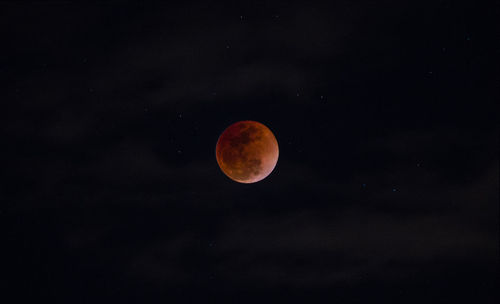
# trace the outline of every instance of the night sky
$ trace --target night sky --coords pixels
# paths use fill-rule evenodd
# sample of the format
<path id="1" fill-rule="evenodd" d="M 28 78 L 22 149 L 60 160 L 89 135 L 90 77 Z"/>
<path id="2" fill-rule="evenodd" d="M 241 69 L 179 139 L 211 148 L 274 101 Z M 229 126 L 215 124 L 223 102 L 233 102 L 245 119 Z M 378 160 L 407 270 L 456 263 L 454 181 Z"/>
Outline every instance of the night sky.
<path id="1" fill-rule="evenodd" d="M 0 78 L 2 152 L 0 225 L 2 236 L 1 299 L 3 303 L 218 303 L 498 303 L 498 173 L 498 67 L 494 47 L 495 10 L 476 1 L 342 1 L 324 3 L 252 1 L 218 4 L 208 1 L 155 4 L 100 2 L 85 5 L 62 1 L 24 3 L 0 2 Z M 222 174 L 215 157 L 215 145 L 224 128 L 239 120 L 256 120 L 271 128 L 279 143 L 280 157 L 275 170 L 263 181 L 252 184 L 238 184 Z"/>

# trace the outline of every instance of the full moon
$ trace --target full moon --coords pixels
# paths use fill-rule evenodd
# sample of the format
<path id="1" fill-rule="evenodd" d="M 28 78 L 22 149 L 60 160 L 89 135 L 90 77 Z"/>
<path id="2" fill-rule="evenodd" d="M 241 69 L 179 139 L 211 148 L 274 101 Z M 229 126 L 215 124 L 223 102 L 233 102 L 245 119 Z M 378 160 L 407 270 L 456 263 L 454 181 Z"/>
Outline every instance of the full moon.
<path id="1" fill-rule="evenodd" d="M 231 125 L 223 131 L 218 140 L 216 146 L 216 156 L 218 164 L 222 171 L 231 179 L 237 182 L 244 183 L 254 183 L 262 180 L 268 176 L 274 169 L 278 160 L 279 150 L 277 141 L 271 130 L 261 123 L 254 121 L 240 121 Z"/>

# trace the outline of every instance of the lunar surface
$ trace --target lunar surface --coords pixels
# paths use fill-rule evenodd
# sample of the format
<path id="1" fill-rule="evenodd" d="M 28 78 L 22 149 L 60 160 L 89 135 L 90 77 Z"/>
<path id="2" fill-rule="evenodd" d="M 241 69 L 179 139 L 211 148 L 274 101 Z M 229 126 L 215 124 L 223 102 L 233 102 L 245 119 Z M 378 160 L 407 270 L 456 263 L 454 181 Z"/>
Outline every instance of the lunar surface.
<path id="1" fill-rule="evenodd" d="M 253 121 L 240 121 L 229 126 L 219 137 L 216 147 L 216 157 L 220 168 L 228 177 L 235 181 L 242 183 L 254 183 L 260 181 L 265 178 L 272 172 L 276 165 L 279 154 L 279 149 L 277 141 L 271 130 L 261 123 Z"/>

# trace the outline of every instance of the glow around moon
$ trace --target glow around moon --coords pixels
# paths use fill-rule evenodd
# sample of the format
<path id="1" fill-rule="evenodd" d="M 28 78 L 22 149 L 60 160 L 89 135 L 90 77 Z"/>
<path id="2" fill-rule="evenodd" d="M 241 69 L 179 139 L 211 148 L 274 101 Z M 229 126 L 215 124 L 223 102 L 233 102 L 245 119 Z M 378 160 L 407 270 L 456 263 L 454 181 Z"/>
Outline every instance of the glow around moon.
<path id="1" fill-rule="evenodd" d="M 277 164 L 279 153 L 279 149 L 277 141 L 271 130 L 261 123 L 253 121 L 240 121 L 229 126 L 219 137 L 216 147 L 216 157 L 220 168 L 228 177 L 235 181 L 242 183 L 254 183 L 260 181 L 268 176 L 273 170 Z"/>

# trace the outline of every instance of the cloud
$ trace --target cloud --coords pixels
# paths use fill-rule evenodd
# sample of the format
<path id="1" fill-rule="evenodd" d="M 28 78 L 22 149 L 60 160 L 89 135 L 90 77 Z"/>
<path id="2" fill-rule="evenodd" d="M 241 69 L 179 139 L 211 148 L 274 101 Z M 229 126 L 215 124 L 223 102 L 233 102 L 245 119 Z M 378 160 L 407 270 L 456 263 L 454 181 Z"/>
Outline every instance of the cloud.
<path id="1" fill-rule="evenodd" d="M 338 282 L 357 284 L 365 280 L 397 280 L 409 278 L 419 273 L 425 265 L 436 263 L 482 263 L 488 265 L 497 259 L 497 236 L 494 232 L 495 222 L 489 215 L 498 211 L 495 203 L 498 198 L 495 188 L 498 182 L 496 162 L 492 162 L 477 180 L 466 185 L 449 184 L 438 189 L 432 186 L 420 186 L 418 190 L 402 189 L 396 194 L 391 191 L 375 191 L 360 199 L 359 192 L 364 190 L 345 187 L 333 181 L 322 182 L 320 177 L 310 172 L 303 178 L 310 183 L 294 190 L 286 183 L 263 184 L 258 192 L 239 188 L 230 183 L 224 188 L 211 191 L 201 191 L 200 195 L 192 196 L 187 201 L 199 200 L 206 203 L 192 205 L 198 211 L 188 211 L 183 216 L 202 219 L 195 220 L 199 228 L 184 228 L 181 239 L 168 237 L 155 239 L 151 247 L 143 247 L 140 257 L 143 265 L 134 263 L 133 278 L 143 277 L 158 283 L 171 281 L 177 276 L 181 285 L 191 276 L 209 277 L 236 286 L 255 286 L 261 288 L 281 286 L 293 286 L 299 288 L 322 288 Z M 190 254 L 195 252 L 206 267 L 195 268 L 179 263 L 186 251 Z M 162 277 L 158 275 L 159 269 L 166 269 Z M 330 193 L 336 188 L 338 199 Z M 147 269 L 156 268 L 149 276 Z M 204 224 L 208 230 L 203 232 Z"/>

